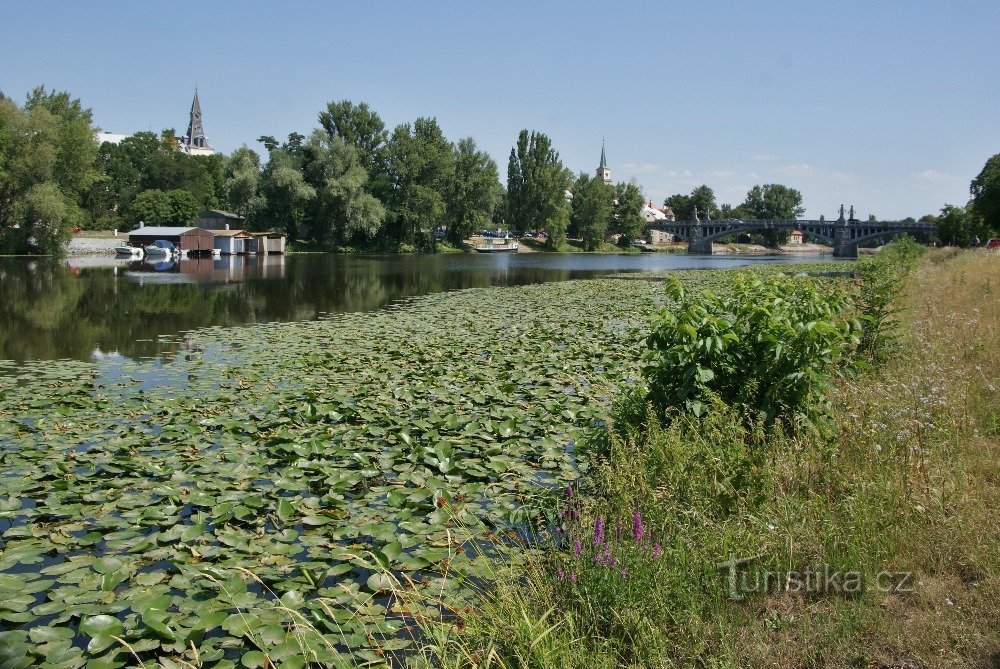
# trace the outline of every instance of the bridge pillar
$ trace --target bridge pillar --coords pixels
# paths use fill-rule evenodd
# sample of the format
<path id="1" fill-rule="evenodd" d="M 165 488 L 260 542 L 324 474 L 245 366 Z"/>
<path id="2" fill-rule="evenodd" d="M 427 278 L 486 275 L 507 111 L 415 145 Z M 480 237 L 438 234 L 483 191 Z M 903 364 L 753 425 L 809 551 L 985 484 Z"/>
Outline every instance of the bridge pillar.
<path id="1" fill-rule="evenodd" d="M 850 227 L 853 222 L 853 207 L 852 205 L 850 219 L 845 219 L 844 212 L 844 205 L 840 206 L 839 217 L 835 225 L 833 245 L 834 251 L 833 253 L 834 257 L 857 257 L 858 253 L 857 248 L 857 244 L 852 241 L 850 233 Z"/>
<path id="2" fill-rule="evenodd" d="M 697 207 L 695 207 L 693 214 L 693 224 L 690 228 L 688 247 L 688 254 L 712 255 L 713 251 L 713 244 L 711 240 L 704 239 L 705 232 L 699 217 Z"/>
<path id="3" fill-rule="evenodd" d="M 693 234 L 688 244 L 688 254 L 709 255 L 713 254 L 713 241 L 700 238 L 695 238 Z"/>

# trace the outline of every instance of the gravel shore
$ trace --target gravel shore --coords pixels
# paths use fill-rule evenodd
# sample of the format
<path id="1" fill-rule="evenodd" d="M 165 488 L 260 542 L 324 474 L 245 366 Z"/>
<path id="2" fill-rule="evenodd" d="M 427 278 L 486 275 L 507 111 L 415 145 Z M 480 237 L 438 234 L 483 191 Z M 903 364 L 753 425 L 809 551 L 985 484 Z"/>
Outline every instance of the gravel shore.
<path id="1" fill-rule="evenodd" d="M 115 253 L 115 247 L 126 242 L 128 238 L 99 238 L 75 237 L 70 240 L 67 249 L 67 255 L 93 255 L 97 254 L 104 255 Z"/>

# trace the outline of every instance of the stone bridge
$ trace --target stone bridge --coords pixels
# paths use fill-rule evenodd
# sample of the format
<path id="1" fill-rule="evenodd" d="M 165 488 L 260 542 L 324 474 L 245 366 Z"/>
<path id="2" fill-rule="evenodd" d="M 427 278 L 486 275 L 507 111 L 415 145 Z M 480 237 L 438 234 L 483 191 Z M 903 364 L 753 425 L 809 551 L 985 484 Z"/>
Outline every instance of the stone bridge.
<path id="1" fill-rule="evenodd" d="M 715 221 L 710 219 L 700 220 L 696 208 L 693 220 L 672 222 L 664 221 L 650 223 L 649 228 L 671 233 L 677 238 L 688 241 L 688 254 L 711 254 L 713 250 L 713 241 L 732 235 L 771 229 L 800 230 L 805 238 L 832 245 L 835 257 L 857 257 L 859 243 L 880 237 L 902 233 L 934 233 L 938 230 L 936 224 L 928 223 L 893 221 L 862 221 L 855 219 L 853 206 L 847 218 L 841 205 L 839 218 L 835 221 L 813 220 L 750 220 L 728 219 Z"/>

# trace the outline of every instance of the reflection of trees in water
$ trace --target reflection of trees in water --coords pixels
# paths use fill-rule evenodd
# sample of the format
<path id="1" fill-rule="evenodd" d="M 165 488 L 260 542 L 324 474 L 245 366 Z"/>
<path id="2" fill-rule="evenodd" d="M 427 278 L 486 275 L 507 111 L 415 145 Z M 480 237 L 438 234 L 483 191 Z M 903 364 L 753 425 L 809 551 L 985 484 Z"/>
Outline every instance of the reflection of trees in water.
<path id="1" fill-rule="evenodd" d="M 263 276 L 262 266 L 251 258 L 240 275 L 223 280 L 198 283 L 141 284 L 127 279 L 112 268 L 85 268 L 77 271 L 55 262 L 28 263 L 18 259 L 0 259 L 0 357 L 14 359 L 68 357 L 89 360 L 94 349 L 136 357 L 171 355 L 179 349 L 177 342 L 165 342 L 157 338 L 207 326 L 231 326 L 257 322 L 313 319 L 319 314 L 375 310 L 395 300 L 433 292 L 496 285 L 521 284 L 568 278 L 568 271 L 526 267 L 508 271 L 505 267 L 462 266 L 441 256 L 369 256 L 321 255 L 317 256 L 290 256 L 282 260 L 284 271 L 277 276 Z M 200 268 L 199 277 L 209 276 Z"/>

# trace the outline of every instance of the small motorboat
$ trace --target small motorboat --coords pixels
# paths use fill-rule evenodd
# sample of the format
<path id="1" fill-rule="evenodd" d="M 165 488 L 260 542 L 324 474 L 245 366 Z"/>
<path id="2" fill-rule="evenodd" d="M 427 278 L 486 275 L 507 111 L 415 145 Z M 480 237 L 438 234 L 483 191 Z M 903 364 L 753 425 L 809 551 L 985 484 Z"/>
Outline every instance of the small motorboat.
<path id="1" fill-rule="evenodd" d="M 178 253 L 178 250 L 172 242 L 165 240 L 155 240 L 152 245 L 144 247 L 145 254 L 147 258 L 169 258 Z"/>
<path id="2" fill-rule="evenodd" d="M 144 251 L 142 247 L 134 247 L 126 245 L 115 246 L 116 257 L 117 256 L 128 258 L 140 258 L 144 255 Z"/>
<path id="3" fill-rule="evenodd" d="M 485 243 L 476 246 L 475 251 L 481 253 L 506 253 L 504 252 L 517 253 L 519 245 L 517 241 L 509 238 L 486 238 Z"/>

